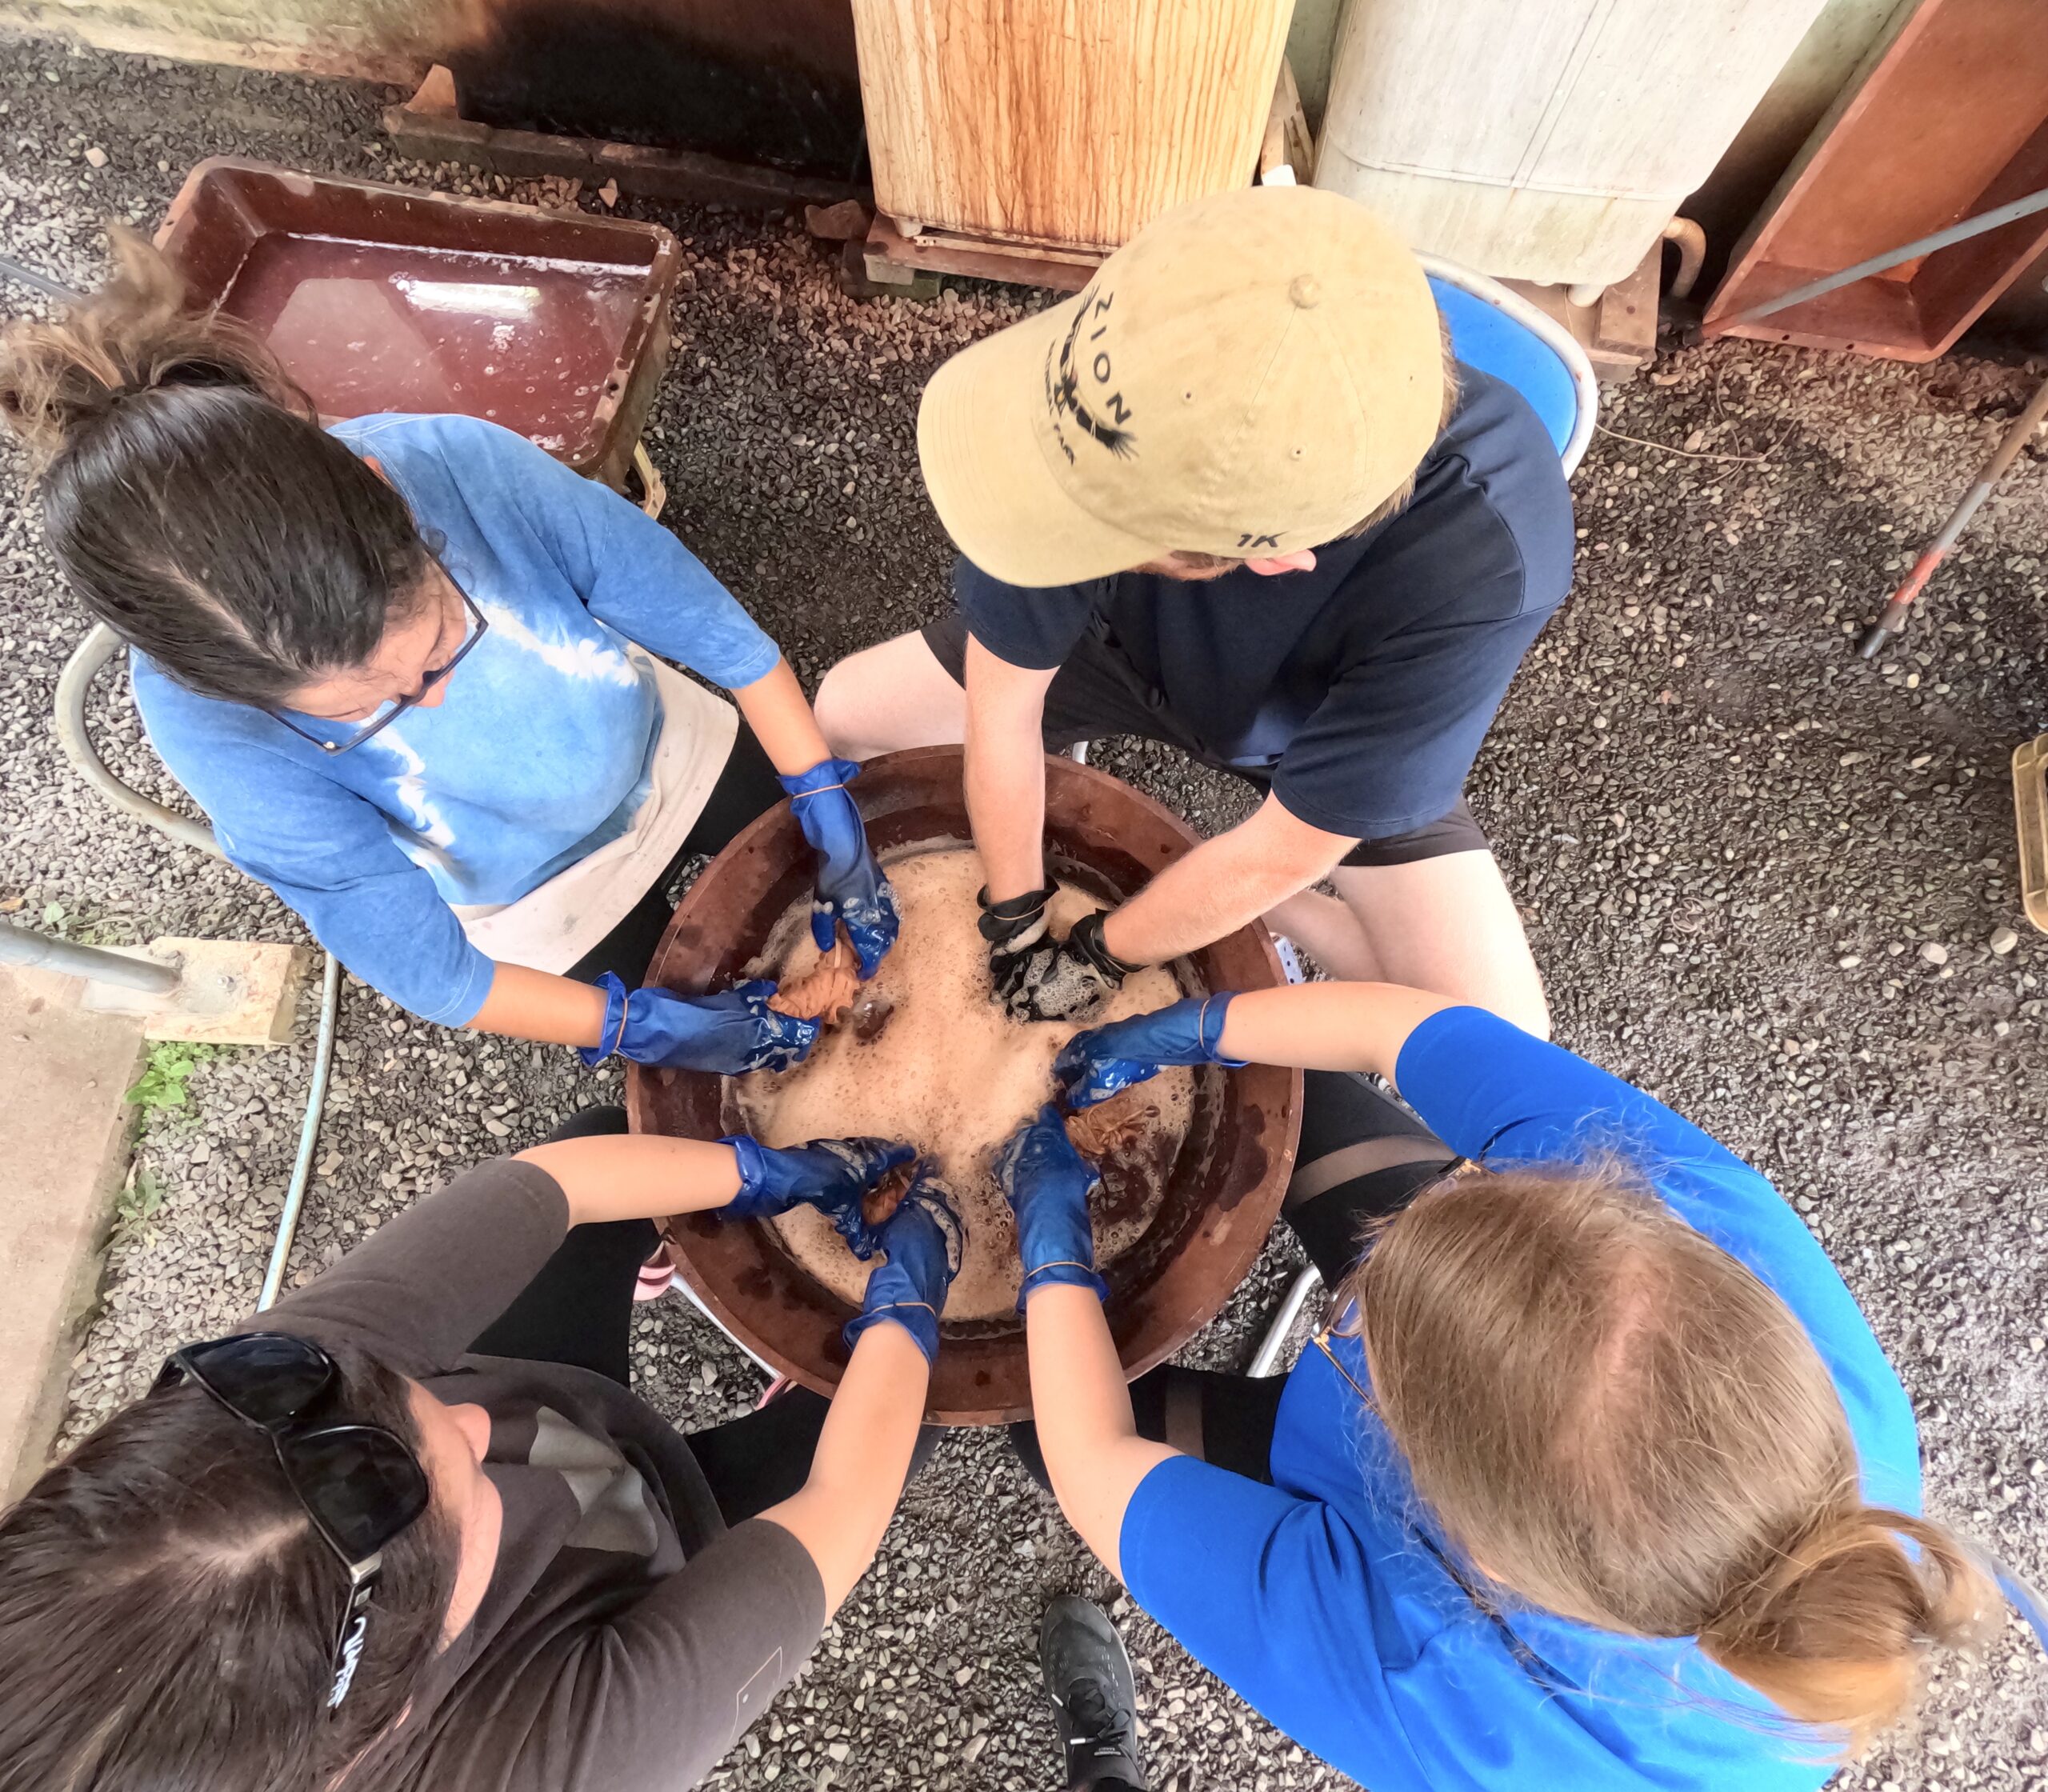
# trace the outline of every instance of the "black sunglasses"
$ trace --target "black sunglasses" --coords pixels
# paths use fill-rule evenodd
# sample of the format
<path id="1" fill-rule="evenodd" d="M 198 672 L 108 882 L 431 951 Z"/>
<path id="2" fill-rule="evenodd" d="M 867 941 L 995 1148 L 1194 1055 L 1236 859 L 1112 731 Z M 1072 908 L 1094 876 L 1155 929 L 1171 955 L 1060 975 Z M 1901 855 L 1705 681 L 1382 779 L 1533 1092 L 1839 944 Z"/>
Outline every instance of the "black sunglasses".
<path id="1" fill-rule="evenodd" d="M 359 1661 L 371 1602 L 381 1574 L 381 1552 L 426 1510 L 431 1496 L 427 1477 L 415 1454 L 398 1436 L 382 1427 L 357 1424 L 307 1425 L 304 1416 L 330 1394 L 340 1374 L 327 1352 L 308 1340 L 282 1333 L 258 1332 L 187 1346 L 173 1354 L 158 1375 L 154 1392 L 189 1378 L 234 1418 L 267 1434 L 289 1483 L 322 1539 L 348 1571 L 350 1589 L 330 1655 L 330 1690 L 326 1703 L 330 1718 L 346 1697 Z"/>
<path id="2" fill-rule="evenodd" d="M 442 666 L 424 671 L 418 691 L 391 701 L 385 710 L 342 740 L 330 740 L 314 734 L 275 710 L 265 711 L 274 720 L 331 756 L 345 753 L 369 740 L 420 702 L 434 686 L 447 678 L 488 632 L 488 619 L 465 590 L 450 578 L 449 581 L 470 616 L 472 628 L 454 654 Z"/>

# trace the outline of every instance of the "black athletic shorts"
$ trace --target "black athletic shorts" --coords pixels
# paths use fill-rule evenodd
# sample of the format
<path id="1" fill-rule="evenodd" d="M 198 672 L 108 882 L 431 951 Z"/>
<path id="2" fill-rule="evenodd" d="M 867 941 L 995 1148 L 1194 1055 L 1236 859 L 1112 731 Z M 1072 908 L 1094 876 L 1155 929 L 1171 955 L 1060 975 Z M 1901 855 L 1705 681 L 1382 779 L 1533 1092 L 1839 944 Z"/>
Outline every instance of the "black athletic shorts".
<path id="1" fill-rule="evenodd" d="M 1248 783 L 1262 796 L 1270 792 L 1271 774 L 1260 768 L 1230 765 L 1206 752 L 1190 729 L 1169 710 L 1161 693 L 1146 688 L 1137 672 L 1094 630 L 1085 634 L 1055 674 L 1046 696 L 1042 732 L 1048 750 L 1061 751 L 1078 742 L 1117 734 L 1138 735 L 1171 745 L 1199 762 Z M 1470 850 L 1491 850 L 1487 839 L 1462 798 L 1449 814 L 1422 828 L 1395 836 L 1360 842 L 1339 862 L 1348 866 L 1395 866 Z M 968 628 L 958 610 L 922 630 L 922 638 L 949 676 L 963 684 Z"/>

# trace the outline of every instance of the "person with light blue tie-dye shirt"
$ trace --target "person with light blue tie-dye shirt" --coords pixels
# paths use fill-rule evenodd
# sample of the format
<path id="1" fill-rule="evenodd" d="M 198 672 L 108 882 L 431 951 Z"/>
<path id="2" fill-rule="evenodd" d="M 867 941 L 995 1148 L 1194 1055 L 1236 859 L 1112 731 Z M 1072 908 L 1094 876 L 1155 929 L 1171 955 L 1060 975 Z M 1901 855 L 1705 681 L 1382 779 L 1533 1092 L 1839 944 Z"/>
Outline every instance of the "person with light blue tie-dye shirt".
<path id="1" fill-rule="evenodd" d="M 808 1051 L 818 1025 L 773 1012 L 766 982 L 694 999 L 638 986 L 669 914 L 664 890 L 684 859 L 718 850 L 787 792 L 819 860 L 813 931 L 822 946 L 845 932 L 869 976 L 895 938 L 895 908 L 846 786 L 858 769 L 832 756 L 780 651 L 686 546 L 616 493 L 577 476 L 522 437 L 469 416 L 365 416 L 322 430 L 311 405 L 259 344 L 231 322 L 184 310 L 174 274 L 137 239 L 124 238 L 116 280 L 58 325 L 17 324 L 0 353 L 0 411 L 38 458 L 47 538 L 73 590 L 130 644 L 134 692 L 148 738 L 211 820 L 228 858 L 285 899 L 350 970 L 423 1018 L 658 1063 L 728 1071 L 786 1066 Z M 664 662 L 685 667 L 733 694 L 728 704 Z"/>

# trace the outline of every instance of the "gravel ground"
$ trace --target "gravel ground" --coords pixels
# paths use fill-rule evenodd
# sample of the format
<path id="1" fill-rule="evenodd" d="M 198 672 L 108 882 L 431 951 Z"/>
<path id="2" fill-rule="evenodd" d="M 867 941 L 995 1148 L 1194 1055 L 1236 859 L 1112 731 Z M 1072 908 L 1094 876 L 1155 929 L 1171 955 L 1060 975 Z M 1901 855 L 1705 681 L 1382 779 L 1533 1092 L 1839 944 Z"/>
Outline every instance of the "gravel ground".
<path id="1" fill-rule="evenodd" d="M 1937 581 L 1924 618 L 1874 670 L 1852 656 L 1852 637 L 1962 489 L 2027 390 L 2025 374 L 1959 359 L 1922 369 L 1732 343 L 1667 355 L 1649 379 L 1609 397 L 1606 426 L 1577 480 L 1583 558 L 1575 598 L 1531 654 L 1482 758 L 1471 794 L 1521 898 L 1565 1042 L 1645 1083 L 1769 1170 L 1828 1243 L 1917 1402 L 1935 1512 L 1999 1543 L 2022 1572 L 2048 1581 L 2044 1164 L 2042 945 L 2019 912 L 2006 757 L 2044 725 L 2038 638 L 2048 574 L 2043 455 L 2025 458 Z M 929 306 L 850 304 L 835 291 L 826 252 L 783 225 L 621 204 L 681 234 L 691 270 L 649 446 L 670 484 L 670 522 L 750 606 L 811 685 L 835 658 L 938 613 L 948 555 L 916 478 L 911 420 L 922 378 L 954 348 L 1022 314 L 1014 295 L 968 286 Z M 722 1786 L 1027 1788 L 1053 1782 L 1055 1747 L 1034 1668 L 1035 1621 L 1050 1593 L 1116 1594 L 990 1434 L 946 1441 L 818 1658 L 714 1778 Z M 396 162 L 377 134 L 386 90 L 0 44 L 0 244 L 69 279 L 94 278 L 107 215 L 153 224 L 193 162 L 224 152 L 434 186 L 471 177 Z M 0 493 L 1 905 L 76 937 L 126 942 L 166 932 L 302 938 L 294 918 L 246 879 L 110 813 L 62 762 L 48 722 L 56 674 L 83 625 L 57 586 L 12 467 Z M 169 1345 L 232 1322 L 254 1302 L 294 1144 L 311 1052 L 304 1044 L 201 1063 L 187 1104 L 148 1114 L 137 1162 L 163 1203 L 110 1257 L 102 1312 L 78 1360 L 74 1433 L 134 1393 Z M 351 982 L 320 1158 L 293 1273 L 301 1280 L 457 1166 L 534 1140 L 564 1114 L 620 1090 L 558 1051 L 457 1036 L 412 1022 Z M 2012 1625 L 1982 1662 L 1942 1685 L 1921 1724 L 1838 1781 L 1880 1791 L 2048 1786 L 2040 1660 Z M 1250 1713 L 1138 1614 L 1115 1606 L 1139 1668 L 1155 1785 L 1277 1790 L 1342 1782 Z M 746 1409 L 759 1385 L 751 1365 L 678 1299 L 638 1318 L 642 1388 L 680 1424 L 712 1423 Z M 1237 789 L 1149 744 L 1118 742 L 1097 758 L 1213 830 L 1241 812 Z M 1238 1363 L 1298 1259 L 1278 1242 L 1190 1359 Z M 96 729 L 124 776 L 171 798 L 112 679 L 98 694 Z"/>

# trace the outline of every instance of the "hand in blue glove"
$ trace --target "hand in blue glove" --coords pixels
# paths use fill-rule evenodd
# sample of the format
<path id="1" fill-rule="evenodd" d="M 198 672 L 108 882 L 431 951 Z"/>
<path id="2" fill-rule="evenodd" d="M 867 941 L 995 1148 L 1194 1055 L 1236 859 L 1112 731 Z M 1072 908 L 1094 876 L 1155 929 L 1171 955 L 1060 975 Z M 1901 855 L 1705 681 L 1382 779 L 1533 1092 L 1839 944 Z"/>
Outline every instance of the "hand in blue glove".
<path id="1" fill-rule="evenodd" d="M 854 762 L 830 758 L 799 774 L 780 778 L 805 837 L 819 856 L 812 914 L 812 935 L 821 953 L 830 951 L 836 942 L 836 925 L 843 925 L 858 955 L 862 980 L 870 978 L 896 939 L 899 922 L 894 893 L 869 848 L 863 823 L 847 786 L 861 770 Z"/>
<path id="2" fill-rule="evenodd" d="M 730 1219 L 770 1218 L 806 1203 L 823 1211 L 858 1258 L 870 1258 L 880 1246 L 880 1235 L 862 1219 L 862 1198 L 890 1170 L 911 1160 L 917 1154 L 910 1146 L 869 1137 L 818 1140 L 782 1150 L 764 1147 L 749 1136 L 727 1136 L 718 1142 L 734 1148 L 741 1176 L 741 1190 L 721 1214 Z"/>
<path id="3" fill-rule="evenodd" d="M 862 1332 L 882 1320 L 899 1324 L 910 1332 L 929 1363 L 934 1361 L 939 1344 L 939 1318 L 964 1256 L 967 1232 L 957 1201 L 929 1162 L 921 1164 L 895 1213 L 880 1227 L 880 1242 L 888 1261 L 870 1274 L 860 1315 L 846 1325 L 843 1335 L 850 1350 Z"/>
<path id="4" fill-rule="evenodd" d="M 1189 998 L 1162 1009 L 1077 1033 L 1058 1055 L 1054 1065 L 1054 1078 L 1067 1107 L 1076 1111 L 1102 1102 L 1127 1087 L 1154 1077 L 1162 1066 L 1215 1063 L 1236 1069 L 1246 1062 L 1222 1056 L 1219 1043 L 1231 994 L 1227 993 L 1204 998 Z"/>
<path id="5" fill-rule="evenodd" d="M 778 1014 L 766 1005 L 776 986 L 766 980 L 746 982 L 721 994 L 686 997 L 654 986 L 628 991 L 615 974 L 606 972 L 595 981 L 607 997 L 601 1045 L 578 1050 L 586 1066 L 594 1066 L 614 1054 L 644 1064 L 730 1074 L 787 1069 L 806 1056 L 822 1030 L 818 1020 Z"/>
<path id="6" fill-rule="evenodd" d="M 1090 1286 L 1099 1298 L 1106 1298 L 1107 1287 L 1096 1271 L 1089 1196 L 1100 1178 L 1070 1142 L 1060 1114 L 1050 1103 L 1000 1147 L 995 1166 L 998 1179 L 1015 1216 L 1024 1273 L 1018 1303 L 1020 1312 L 1034 1289 L 1057 1283 Z"/>

